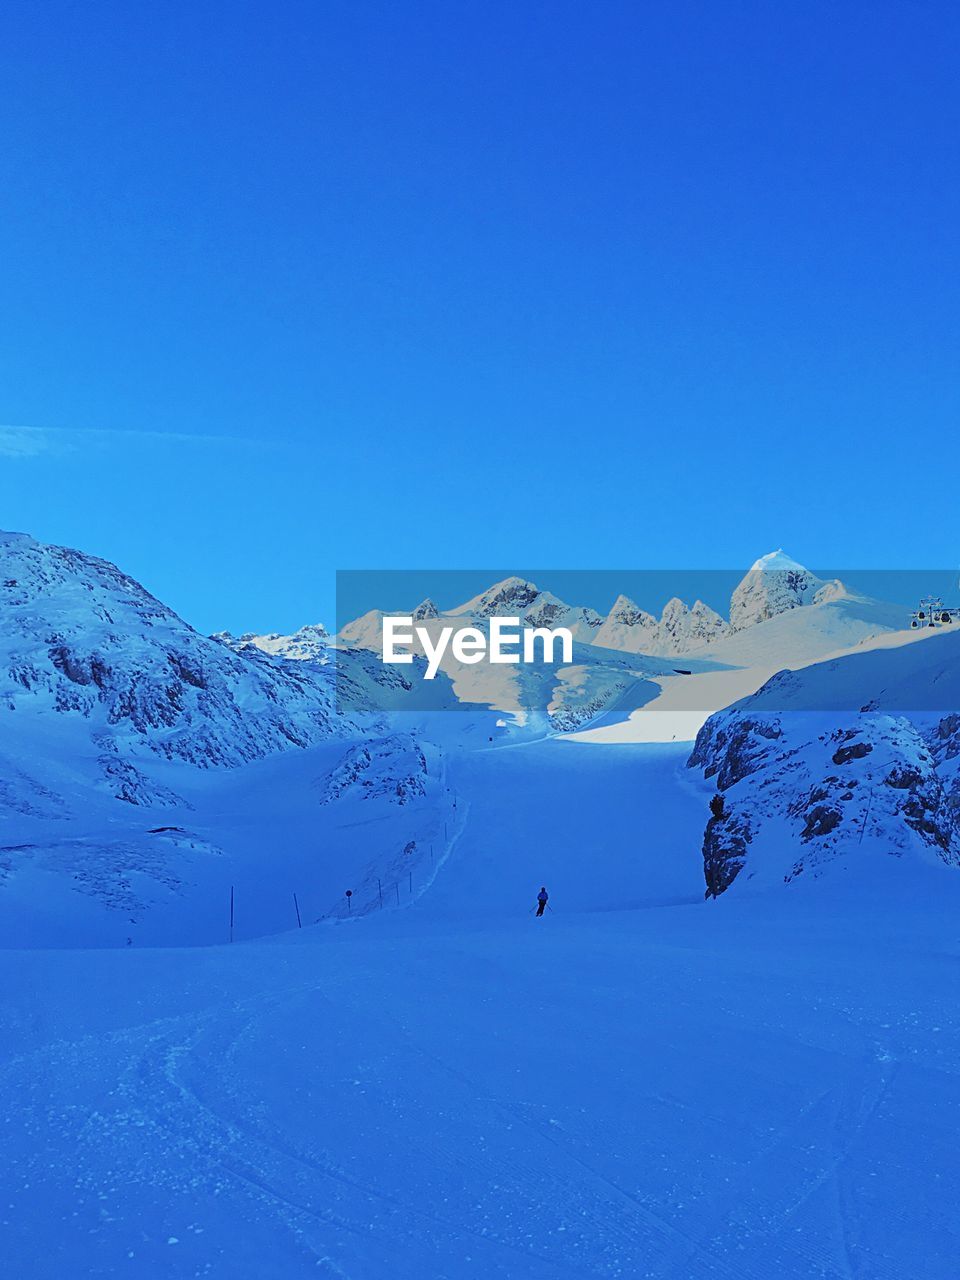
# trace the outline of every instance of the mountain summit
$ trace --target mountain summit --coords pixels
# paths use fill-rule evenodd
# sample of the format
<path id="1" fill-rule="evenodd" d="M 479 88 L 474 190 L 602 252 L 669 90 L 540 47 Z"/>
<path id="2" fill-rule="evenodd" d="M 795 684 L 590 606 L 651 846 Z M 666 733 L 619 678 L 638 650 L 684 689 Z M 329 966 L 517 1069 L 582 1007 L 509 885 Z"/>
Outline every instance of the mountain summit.
<path id="1" fill-rule="evenodd" d="M 781 548 L 757 560 L 734 591 L 730 602 L 730 630 L 735 632 L 768 620 L 784 612 L 803 605 L 824 603 L 850 594 L 839 580 L 824 581 L 787 555 Z"/>

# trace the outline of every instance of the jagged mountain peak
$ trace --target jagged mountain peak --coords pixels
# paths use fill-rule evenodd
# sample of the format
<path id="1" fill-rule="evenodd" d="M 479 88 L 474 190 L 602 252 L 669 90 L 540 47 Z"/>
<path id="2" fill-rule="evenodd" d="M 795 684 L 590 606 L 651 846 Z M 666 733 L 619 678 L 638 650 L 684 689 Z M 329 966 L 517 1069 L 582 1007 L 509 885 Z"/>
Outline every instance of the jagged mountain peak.
<path id="1" fill-rule="evenodd" d="M 629 627 L 648 627 L 656 625 L 656 618 L 651 614 L 640 608 L 631 598 L 621 593 L 615 601 L 608 615 L 607 621 Z"/>
<path id="2" fill-rule="evenodd" d="M 793 608 L 814 603 L 818 591 L 827 584 L 780 549 L 764 556 L 757 560 L 738 585 L 731 596 L 730 609 L 730 629 L 735 632 L 768 620 Z"/>
<path id="3" fill-rule="evenodd" d="M 543 594 L 535 584 L 516 575 L 512 575 L 494 584 L 456 609 L 450 611 L 452 615 L 469 614 L 479 617 L 485 617 L 513 612 L 524 612 Z"/>

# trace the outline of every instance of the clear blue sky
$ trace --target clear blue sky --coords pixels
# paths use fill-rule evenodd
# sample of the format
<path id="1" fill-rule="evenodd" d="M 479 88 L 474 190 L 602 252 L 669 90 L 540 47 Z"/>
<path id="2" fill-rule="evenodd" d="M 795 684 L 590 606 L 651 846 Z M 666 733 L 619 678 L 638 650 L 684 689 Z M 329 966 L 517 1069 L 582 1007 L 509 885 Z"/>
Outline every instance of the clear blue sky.
<path id="1" fill-rule="evenodd" d="M 34 3 L 12 0 L 0 18 L 0 424 L 0 524 L 113 558 L 202 629 L 282 629 L 332 617 L 334 568 L 551 564 L 567 567 L 741 566 L 778 545 L 811 565 L 955 564 L 960 266 L 960 11 L 955 4 L 830 2 L 428 3 Z"/>

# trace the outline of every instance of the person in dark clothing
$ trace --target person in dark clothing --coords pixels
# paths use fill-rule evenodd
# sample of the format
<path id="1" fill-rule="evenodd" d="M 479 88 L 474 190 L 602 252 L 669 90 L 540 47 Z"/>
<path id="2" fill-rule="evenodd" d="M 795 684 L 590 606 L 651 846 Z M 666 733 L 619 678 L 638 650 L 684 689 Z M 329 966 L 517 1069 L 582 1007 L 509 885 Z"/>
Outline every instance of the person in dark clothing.
<path id="1" fill-rule="evenodd" d="M 538 905 L 536 915 L 539 917 L 544 914 L 548 900 L 548 894 L 544 886 L 542 887 L 537 897 Z"/>

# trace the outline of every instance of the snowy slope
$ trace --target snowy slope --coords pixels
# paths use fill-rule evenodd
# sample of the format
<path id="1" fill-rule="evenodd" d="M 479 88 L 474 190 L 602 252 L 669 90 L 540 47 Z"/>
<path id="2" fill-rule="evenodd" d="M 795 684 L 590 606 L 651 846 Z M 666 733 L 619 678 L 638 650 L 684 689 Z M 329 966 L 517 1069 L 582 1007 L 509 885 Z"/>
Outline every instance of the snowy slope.
<path id="1" fill-rule="evenodd" d="M 750 901 L 565 916 L 561 904 L 544 918 L 421 920 L 414 909 L 302 933 L 302 946 L 282 941 L 195 950 L 5 953 L 0 991 L 0 1085 L 7 1100 L 0 1168 L 6 1267 L 23 1280 L 120 1275 L 219 1280 L 427 1280 L 812 1280 L 954 1280 L 960 1244 L 955 1206 L 960 1190 L 960 1160 L 950 1121 L 960 1106 L 960 1039 L 955 1018 L 959 879 L 932 869 L 917 878 L 899 864 L 866 895 L 780 894 Z M 656 846 L 638 844 L 637 860 L 659 861 Z"/>
<path id="2" fill-rule="evenodd" d="M 787 610 L 722 638 L 695 652 L 714 661 L 742 666 L 781 667 L 799 667 L 861 644 L 868 645 L 881 635 L 902 631 L 901 643 L 909 638 L 907 611 L 901 607 L 847 592 L 843 597 L 823 600 Z"/>
<path id="3" fill-rule="evenodd" d="M 293 892 L 300 889 L 307 909 L 321 915 L 342 892 L 343 874 L 363 874 L 372 857 L 389 865 L 400 845 L 436 826 L 437 778 L 419 744 L 426 722 L 456 703 L 446 679 L 433 682 L 429 707 L 408 712 L 411 679 L 366 651 L 339 650 L 327 664 L 273 656 L 254 644 L 231 645 L 200 635 L 116 566 L 69 549 L 43 546 L 27 536 L 0 536 L 0 933 L 7 940 L 36 945 L 123 945 L 127 942 L 207 942 L 223 936 L 224 906 L 231 883 L 258 907 L 239 937 L 288 926 Z M 359 788 L 324 805 L 327 775 L 372 753 Z M 478 714 L 456 717 L 459 735 L 489 738 L 494 718 Z M 379 827 L 390 828 L 375 849 L 342 833 L 359 820 L 370 838 Z M 341 859 L 315 867 L 318 849 L 345 849 Z M 404 796 L 404 815 L 395 814 L 397 790 Z"/>
<path id="4" fill-rule="evenodd" d="M 955 1280 L 960 1162 L 949 1119 L 960 1112 L 960 1041 L 955 1018 L 960 882 L 954 863 L 960 745 L 960 635 L 874 636 L 856 652 L 779 675 L 702 730 L 690 769 L 685 748 L 551 737 L 559 727 L 617 728 L 657 691 L 752 678 L 758 667 L 667 661 L 577 643 L 574 664 L 504 689 L 527 723 L 497 726 L 497 712 L 458 709 L 449 681 L 436 681 L 432 708 L 410 700 L 411 681 L 364 648 L 336 648 L 327 664 L 201 638 L 112 566 L 27 542 L 13 546 L 17 567 L 1 637 L 8 700 L 0 712 L 0 941 L 0 978 L 0 1085 L 7 1100 L 0 1154 L 0 1206 L 6 1270 L 23 1280 L 122 1276 L 223 1280 L 635 1280 Z M 842 598 L 790 608 L 737 634 L 770 660 L 795 628 L 814 653 L 876 618 Z M 182 690 L 172 724 L 133 719 L 124 706 L 153 706 L 172 653 L 200 664 L 205 683 Z M 300 750 L 268 732 L 320 706 L 330 718 Z M 739 858 L 738 891 L 703 902 L 704 843 L 709 884 L 725 887 Z M 224 745 L 217 759 L 197 760 L 186 745 L 209 733 Z M 545 918 L 530 914 L 541 883 L 551 892 Z"/>
<path id="5" fill-rule="evenodd" d="M 577 740 L 602 743 L 693 741 L 708 717 L 757 690 L 780 670 L 798 670 L 829 657 L 914 643 L 919 633 L 894 629 L 904 625 L 901 608 L 850 594 L 844 598 L 792 609 L 696 650 L 696 659 L 711 661 L 706 669 L 691 657 L 681 659 L 686 676 L 674 669 L 652 677 L 660 691 L 626 716 L 580 732 Z"/>

